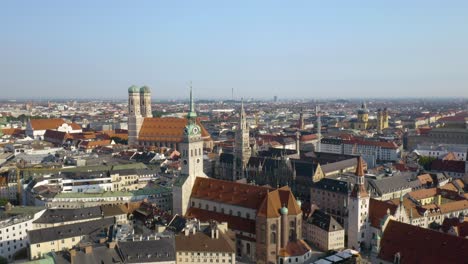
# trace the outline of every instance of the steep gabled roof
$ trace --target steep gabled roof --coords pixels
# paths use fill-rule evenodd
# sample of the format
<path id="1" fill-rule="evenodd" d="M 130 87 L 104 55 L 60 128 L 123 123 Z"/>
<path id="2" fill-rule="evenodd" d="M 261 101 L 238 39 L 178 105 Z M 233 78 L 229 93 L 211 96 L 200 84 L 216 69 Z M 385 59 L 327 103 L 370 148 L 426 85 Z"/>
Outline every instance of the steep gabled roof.
<path id="1" fill-rule="evenodd" d="M 258 209 L 267 195 L 267 192 L 273 189 L 228 181 L 219 180 L 211 178 L 203 178 L 197 177 L 194 184 L 191 197 L 223 203 L 230 204 L 253 209 Z"/>
<path id="2" fill-rule="evenodd" d="M 374 199 L 370 199 L 369 208 L 369 219 L 371 226 L 380 229 L 380 221 L 387 215 L 387 211 L 390 211 L 390 215 L 394 215 L 398 206 L 394 204 Z"/>
<path id="3" fill-rule="evenodd" d="M 138 138 L 139 141 L 147 141 L 170 142 L 182 142 L 184 135 L 184 130 L 188 122 L 188 118 L 166 117 L 161 117 L 159 118 L 145 118 L 142 125 Z M 197 123 L 201 129 L 201 135 L 204 140 L 211 140 L 210 135 L 198 119 L 197 118 Z"/>
<path id="4" fill-rule="evenodd" d="M 387 225 L 380 243 L 380 251 L 378 257 L 383 260 L 393 263 L 395 255 L 398 253 L 400 254 L 400 264 L 425 263 L 442 263 L 447 264 L 454 263 L 464 263 L 468 258 L 468 239 L 446 234 L 436 231 L 391 220 Z"/>

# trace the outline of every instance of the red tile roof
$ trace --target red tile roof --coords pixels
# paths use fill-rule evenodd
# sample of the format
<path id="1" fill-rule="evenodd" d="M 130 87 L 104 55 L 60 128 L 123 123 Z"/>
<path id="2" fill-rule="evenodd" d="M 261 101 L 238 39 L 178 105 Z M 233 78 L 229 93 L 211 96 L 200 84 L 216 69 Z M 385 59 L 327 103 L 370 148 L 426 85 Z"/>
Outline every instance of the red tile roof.
<path id="1" fill-rule="evenodd" d="M 370 199 L 369 210 L 369 220 L 371 225 L 376 228 L 380 229 L 380 221 L 387 215 L 387 211 L 389 210 L 391 215 L 394 215 L 398 206 L 394 204 L 389 203 L 385 201 L 376 200 L 374 199 Z"/>
<path id="2" fill-rule="evenodd" d="M 289 241 L 286 247 L 287 248 L 282 248 L 279 253 L 280 258 L 281 257 L 289 257 L 300 256 L 304 255 L 311 250 L 310 246 L 302 240 L 297 240 L 295 241 Z"/>
<path id="3" fill-rule="evenodd" d="M 446 264 L 457 263 L 464 263 L 468 258 L 468 239 L 450 235 L 427 229 L 391 220 L 385 230 L 380 244 L 381 248 L 378 257 L 383 260 L 393 263 L 395 254 L 400 252 L 400 264 L 427 263 L 442 263 Z"/>
<path id="4" fill-rule="evenodd" d="M 209 178 L 202 178 L 198 177 L 196 180 L 193 188 L 191 197 L 201 199 L 239 206 L 257 210 L 257 214 L 261 216 L 272 217 L 280 217 L 279 212 L 282 206 L 287 206 L 289 215 L 296 215 L 302 212 L 295 198 L 290 189 L 286 186 L 275 190 L 271 188 L 220 180 Z"/>
<path id="5" fill-rule="evenodd" d="M 410 192 L 409 195 L 410 196 L 416 200 L 419 200 L 436 196 L 438 193 L 438 192 L 437 188 L 431 188 L 429 189 L 422 189 Z"/>
<path id="6" fill-rule="evenodd" d="M 54 130 L 65 123 L 66 123 L 62 118 L 52 118 L 50 119 L 31 119 L 30 121 L 31 125 L 34 130 L 48 130 L 46 129 Z M 82 129 L 78 124 L 74 123 L 67 123 L 67 124 L 71 126 L 73 130 L 78 130 Z"/>
<path id="7" fill-rule="evenodd" d="M 435 159 L 431 164 L 431 170 L 441 171 L 454 172 L 461 173 L 465 173 L 465 161 L 451 160 L 445 160 Z"/>
<path id="8" fill-rule="evenodd" d="M 264 187 L 256 186 L 245 184 L 208 178 L 203 178 L 197 177 L 194 184 L 191 197 L 196 198 L 220 202 L 222 203 L 231 204 L 253 209 L 258 209 L 262 203 L 266 196 L 268 191 L 272 191 L 272 189 Z"/>
<path id="9" fill-rule="evenodd" d="M 85 141 L 80 144 L 80 147 L 87 149 L 91 149 L 95 148 L 99 146 L 107 146 L 111 144 L 111 140 L 100 140 L 98 141 Z"/>
<path id="10" fill-rule="evenodd" d="M 3 134 L 6 135 L 13 136 L 24 135 L 24 133 L 25 131 L 19 128 L 3 128 L 2 131 Z"/>
<path id="11" fill-rule="evenodd" d="M 139 141 L 146 141 L 169 142 L 182 142 L 183 139 L 185 126 L 186 126 L 188 121 L 186 118 L 166 117 L 160 118 L 145 118 L 142 125 L 138 138 Z M 202 138 L 205 140 L 211 140 L 210 135 L 198 119 L 197 120 L 197 124 L 200 126 Z"/>

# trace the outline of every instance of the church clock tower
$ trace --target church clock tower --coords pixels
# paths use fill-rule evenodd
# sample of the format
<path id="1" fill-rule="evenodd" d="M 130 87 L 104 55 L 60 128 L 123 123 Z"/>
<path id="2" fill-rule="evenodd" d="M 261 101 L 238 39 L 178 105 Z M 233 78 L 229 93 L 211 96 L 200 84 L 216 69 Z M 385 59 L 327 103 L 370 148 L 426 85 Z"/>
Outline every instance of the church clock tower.
<path id="1" fill-rule="evenodd" d="M 203 141 L 201 137 L 201 128 L 197 124 L 196 120 L 197 116 L 194 105 L 192 94 L 192 87 L 190 90 L 190 109 L 187 118 L 188 122 L 184 130 L 184 139 L 182 143 L 180 143 L 181 159 L 182 162 L 181 167 L 181 175 L 191 175 L 198 176 L 203 174 Z"/>
<path id="2" fill-rule="evenodd" d="M 179 145 L 179 151 L 181 155 L 180 159 L 181 163 L 181 172 L 173 187 L 173 214 L 185 215 L 189 206 L 190 198 L 192 190 L 196 177 L 207 177 L 203 171 L 203 141 L 201 137 L 201 128 L 197 124 L 196 120 L 197 116 L 194 105 L 192 93 L 192 89 L 190 86 L 190 109 L 187 116 L 187 124 L 184 130 L 184 136 L 183 140 Z"/>

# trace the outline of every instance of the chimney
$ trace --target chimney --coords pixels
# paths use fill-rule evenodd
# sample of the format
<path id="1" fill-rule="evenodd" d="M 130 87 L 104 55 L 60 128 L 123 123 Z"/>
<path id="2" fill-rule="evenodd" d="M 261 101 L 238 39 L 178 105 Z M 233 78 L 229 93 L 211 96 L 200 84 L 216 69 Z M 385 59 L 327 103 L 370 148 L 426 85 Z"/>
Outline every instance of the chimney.
<path id="1" fill-rule="evenodd" d="M 102 238 L 100 238 L 99 241 L 100 244 L 104 244 L 105 243 L 107 239 L 104 237 Z"/>
<path id="2" fill-rule="evenodd" d="M 116 245 L 116 242 L 114 241 L 108 243 L 108 248 L 110 249 L 114 249 Z"/>
<path id="3" fill-rule="evenodd" d="M 90 246 L 86 246 L 85 249 L 85 254 L 92 254 L 93 251 L 92 246 L 88 245 Z"/>
<path id="4" fill-rule="evenodd" d="M 9 202 L 7 202 L 4 207 L 5 209 L 5 211 L 11 211 L 13 207 L 11 203 Z"/>
<path id="5" fill-rule="evenodd" d="M 70 255 L 70 264 L 75 264 L 74 258 L 75 258 L 77 253 L 75 249 L 72 249 L 69 251 Z"/>

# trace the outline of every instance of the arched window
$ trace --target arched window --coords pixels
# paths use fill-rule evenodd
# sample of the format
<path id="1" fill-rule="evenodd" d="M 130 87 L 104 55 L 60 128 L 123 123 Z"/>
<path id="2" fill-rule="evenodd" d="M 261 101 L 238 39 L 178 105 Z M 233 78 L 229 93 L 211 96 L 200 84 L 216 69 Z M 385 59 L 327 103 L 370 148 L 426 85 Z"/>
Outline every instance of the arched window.
<path id="1" fill-rule="evenodd" d="M 205 207 L 206 210 L 209 210 L 209 206 L 208 203 Z"/>
<path id="2" fill-rule="evenodd" d="M 231 210 L 229 210 L 229 215 L 232 215 L 233 213 L 233 211 Z"/>
<path id="3" fill-rule="evenodd" d="M 290 221 L 290 228 L 294 228 L 295 226 L 295 222 L 294 221 Z"/>
<path id="4" fill-rule="evenodd" d="M 276 233 L 277 232 L 271 232 L 270 241 L 271 244 L 276 244 L 276 238 L 277 240 Z"/>
<path id="5" fill-rule="evenodd" d="M 270 227 L 271 231 L 276 231 L 277 227 L 276 224 L 272 224 Z"/>
<path id="6" fill-rule="evenodd" d="M 247 255 L 250 255 L 251 253 L 251 248 L 250 243 L 246 243 L 246 247 Z"/>
<path id="7" fill-rule="evenodd" d="M 213 208 L 214 213 L 215 212 L 217 212 L 217 209 L 215 205 Z"/>
<path id="8" fill-rule="evenodd" d="M 225 213 L 224 208 L 221 208 L 221 213 L 225 214 L 223 213 Z"/>

